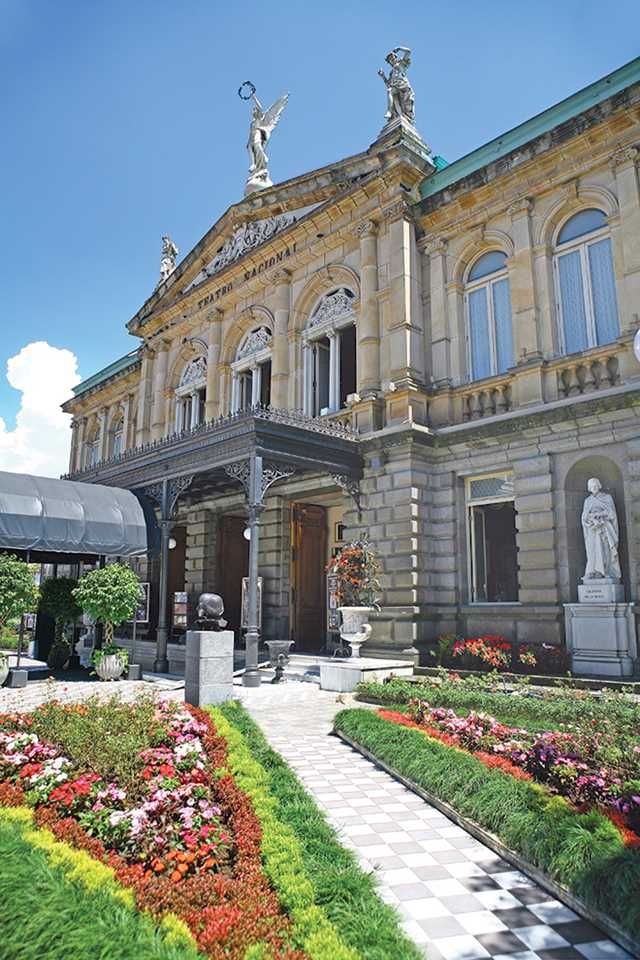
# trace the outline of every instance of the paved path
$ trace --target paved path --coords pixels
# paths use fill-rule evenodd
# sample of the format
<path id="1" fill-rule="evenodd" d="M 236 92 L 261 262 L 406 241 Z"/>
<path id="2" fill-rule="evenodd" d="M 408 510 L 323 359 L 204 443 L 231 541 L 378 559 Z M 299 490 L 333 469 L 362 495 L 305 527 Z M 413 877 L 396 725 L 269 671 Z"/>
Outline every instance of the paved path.
<path id="1" fill-rule="evenodd" d="M 311 683 L 290 682 L 278 687 L 266 685 L 254 690 L 239 689 L 241 698 L 273 746 L 292 767 L 338 830 L 343 842 L 355 851 L 363 868 L 377 871 L 382 899 L 398 908 L 406 934 L 423 947 L 428 960 L 478 960 L 491 957 L 495 960 L 621 960 L 629 955 L 477 840 L 330 733 L 334 714 L 344 706 L 334 694 L 323 693 Z"/>

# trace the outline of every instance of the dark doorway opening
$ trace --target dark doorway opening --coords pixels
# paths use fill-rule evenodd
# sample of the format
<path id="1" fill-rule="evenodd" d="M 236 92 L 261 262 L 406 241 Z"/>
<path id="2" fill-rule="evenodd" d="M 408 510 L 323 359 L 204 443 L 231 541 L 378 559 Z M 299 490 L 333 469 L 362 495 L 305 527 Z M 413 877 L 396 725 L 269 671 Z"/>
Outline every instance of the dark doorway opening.
<path id="1" fill-rule="evenodd" d="M 291 527 L 291 637 L 295 642 L 297 651 L 318 652 L 324 647 L 326 639 L 326 574 L 325 570 L 327 543 L 327 521 L 325 508 L 315 504 L 298 503 L 292 504 Z"/>
<path id="2" fill-rule="evenodd" d="M 242 579 L 248 576 L 249 543 L 243 535 L 247 524 L 244 517 L 225 515 L 220 518 L 218 559 L 219 583 L 219 592 L 223 599 L 225 610 L 224 616 L 228 623 L 228 629 L 234 630 L 237 642 L 240 636 Z"/>

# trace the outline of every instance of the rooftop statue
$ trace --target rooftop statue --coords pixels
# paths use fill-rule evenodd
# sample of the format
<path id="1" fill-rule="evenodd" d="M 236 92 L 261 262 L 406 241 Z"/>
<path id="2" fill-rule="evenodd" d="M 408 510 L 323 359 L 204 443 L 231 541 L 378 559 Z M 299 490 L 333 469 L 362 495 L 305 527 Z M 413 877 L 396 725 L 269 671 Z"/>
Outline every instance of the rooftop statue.
<path id="1" fill-rule="evenodd" d="M 411 50 L 406 47 L 396 47 L 384 58 L 391 68 L 388 77 L 381 68 L 378 73 L 384 81 L 387 91 L 387 110 L 385 117 L 390 122 L 396 119 L 405 119 L 413 126 L 415 122 L 415 98 L 413 89 L 407 77 L 407 72 L 411 62 Z"/>
<path id="2" fill-rule="evenodd" d="M 175 269 L 176 265 L 176 261 L 179 251 L 177 247 L 173 242 L 170 237 L 166 235 L 162 237 L 162 248 L 160 266 L 160 277 L 159 284 L 163 283 Z"/>
<path id="3" fill-rule="evenodd" d="M 277 125 L 289 99 L 290 94 L 286 93 L 279 97 L 266 111 L 256 96 L 256 88 L 250 81 L 246 81 L 239 89 L 238 93 L 241 99 L 252 99 L 254 102 L 247 148 L 250 160 L 249 172 L 245 187 L 245 195 L 272 185 L 268 170 L 268 157 L 265 149 L 273 132 Z"/>

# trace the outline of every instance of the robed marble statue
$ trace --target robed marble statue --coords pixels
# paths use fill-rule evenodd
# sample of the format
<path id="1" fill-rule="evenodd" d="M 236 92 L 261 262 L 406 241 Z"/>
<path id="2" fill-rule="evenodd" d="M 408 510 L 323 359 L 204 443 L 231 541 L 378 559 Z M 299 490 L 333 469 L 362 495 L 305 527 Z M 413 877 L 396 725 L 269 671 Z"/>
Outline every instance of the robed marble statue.
<path id="1" fill-rule="evenodd" d="M 388 121 L 403 118 L 413 125 L 415 121 L 415 98 L 413 89 L 407 75 L 408 69 L 411 63 L 411 50 L 406 47 L 396 47 L 384 58 L 389 65 L 390 71 L 388 77 L 381 68 L 378 73 L 384 81 L 387 91 L 387 111 L 384 115 Z"/>
<path id="2" fill-rule="evenodd" d="M 162 248 L 160 264 L 160 278 L 159 283 L 164 282 L 176 268 L 176 261 L 179 251 L 177 247 L 170 237 L 166 235 L 162 237 Z"/>
<path id="3" fill-rule="evenodd" d="M 587 560 L 584 581 L 606 578 L 618 582 L 622 579 L 618 553 L 619 535 L 618 521 L 615 504 L 611 495 L 603 491 L 599 478 L 590 478 L 587 484 L 589 495 L 585 498 L 581 519 Z"/>

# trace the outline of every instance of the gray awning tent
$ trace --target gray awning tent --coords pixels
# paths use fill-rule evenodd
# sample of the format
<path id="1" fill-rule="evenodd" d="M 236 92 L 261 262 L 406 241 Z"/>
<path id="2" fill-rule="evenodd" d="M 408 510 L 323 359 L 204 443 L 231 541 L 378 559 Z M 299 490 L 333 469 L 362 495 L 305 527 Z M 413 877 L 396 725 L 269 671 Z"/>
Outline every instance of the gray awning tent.
<path id="1" fill-rule="evenodd" d="M 149 540 L 147 522 L 149 515 L 133 492 L 121 488 L 0 471 L 0 550 L 41 554 L 61 554 L 132 557 L 146 552 Z"/>

